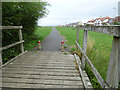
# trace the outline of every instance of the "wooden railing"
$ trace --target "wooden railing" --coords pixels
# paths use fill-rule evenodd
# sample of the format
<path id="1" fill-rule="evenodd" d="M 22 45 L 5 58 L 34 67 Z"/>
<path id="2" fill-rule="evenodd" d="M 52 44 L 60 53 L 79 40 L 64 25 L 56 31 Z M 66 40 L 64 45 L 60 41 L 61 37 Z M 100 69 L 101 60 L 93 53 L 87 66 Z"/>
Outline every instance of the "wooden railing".
<path id="1" fill-rule="evenodd" d="M 93 72 L 96 77 L 102 88 L 110 88 L 110 87 L 114 88 L 118 88 L 118 87 L 120 80 L 120 26 L 119 26 L 115 25 L 117 26 L 79 26 L 75 27 L 77 28 L 77 41 L 75 41 L 77 50 L 79 49 L 82 54 L 82 59 L 81 66 L 78 67 L 81 67 L 84 72 L 85 69 L 85 61 L 89 64 Z M 113 37 L 112 49 L 109 63 L 107 74 L 106 81 L 104 81 L 104 80 L 95 67 L 92 63 L 91 61 L 86 54 L 87 42 L 88 35 L 88 31 L 92 31 L 106 34 L 112 35 Z M 83 45 L 83 49 L 80 47 L 79 42 L 79 30 L 84 30 Z"/>
<path id="2" fill-rule="evenodd" d="M 24 48 L 23 45 L 24 41 L 22 37 L 22 30 L 21 32 L 22 26 L 2 26 L 1 25 L 0 30 L 13 29 L 11 30 L 16 29 L 20 30 L 19 31 L 19 42 L 14 43 L 0 48 L 0 55 L 1 53 L 1 51 L 2 51 L 9 48 L 13 47 L 19 44 L 20 44 L 20 49 L 22 54 L 24 52 Z M 1 54 L 0 56 L 0 60 L 2 61 L 2 56 Z"/>

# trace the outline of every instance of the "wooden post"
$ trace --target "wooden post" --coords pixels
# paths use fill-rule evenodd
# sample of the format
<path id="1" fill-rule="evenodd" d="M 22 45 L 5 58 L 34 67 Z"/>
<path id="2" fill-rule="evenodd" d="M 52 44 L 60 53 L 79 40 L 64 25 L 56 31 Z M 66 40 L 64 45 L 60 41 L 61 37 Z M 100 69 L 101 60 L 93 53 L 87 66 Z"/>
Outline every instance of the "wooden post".
<path id="1" fill-rule="evenodd" d="M 86 53 L 87 45 L 88 32 L 89 31 L 84 30 L 84 34 L 83 43 L 83 49 L 84 53 Z M 82 67 L 82 70 L 85 70 L 85 58 L 82 54 L 82 65 L 81 63 Z"/>
<path id="2" fill-rule="evenodd" d="M 23 40 L 22 36 L 22 32 L 20 28 L 19 31 L 19 41 L 22 41 Z M 20 46 L 21 53 L 25 52 L 24 51 L 23 43 L 21 43 Z"/>
<path id="3" fill-rule="evenodd" d="M 0 51 L 0 90 L 2 90 L 2 51 Z"/>
<path id="4" fill-rule="evenodd" d="M 119 37 L 119 42 L 118 47 L 119 45 L 118 50 L 118 72 L 119 84 L 120 82 L 120 39 Z"/>
<path id="5" fill-rule="evenodd" d="M 116 37 L 114 36 L 112 45 L 112 49 L 109 63 L 108 70 L 107 74 L 106 81 L 108 84 L 109 86 L 110 84 L 110 87 L 114 88 L 118 88 L 119 83 L 120 79 L 120 37 Z"/>
<path id="6" fill-rule="evenodd" d="M 79 29 L 77 27 L 77 43 L 79 43 Z M 76 44 L 76 49 L 78 52 L 78 46 Z"/>

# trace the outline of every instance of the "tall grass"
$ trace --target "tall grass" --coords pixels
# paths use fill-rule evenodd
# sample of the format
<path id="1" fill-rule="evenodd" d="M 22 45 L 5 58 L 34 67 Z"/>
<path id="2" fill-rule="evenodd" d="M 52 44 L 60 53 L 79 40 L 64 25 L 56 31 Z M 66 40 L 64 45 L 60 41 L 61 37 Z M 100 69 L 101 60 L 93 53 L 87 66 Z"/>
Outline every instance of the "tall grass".
<path id="1" fill-rule="evenodd" d="M 94 47 L 95 41 L 95 39 L 94 39 L 89 36 L 88 35 L 87 46 L 87 52 L 92 53 Z"/>
<path id="2" fill-rule="evenodd" d="M 26 42 L 29 42 L 24 45 L 26 50 L 30 50 L 36 46 L 38 41 L 40 40 L 41 41 L 47 36 L 48 36 L 52 29 L 52 27 L 36 27 L 36 28 L 32 37 L 34 37 L 30 40 Z"/>
<path id="3" fill-rule="evenodd" d="M 87 47 L 87 51 L 86 53 L 89 58 L 95 67 L 101 75 L 102 76 L 105 81 L 106 79 L 107 72 L 110 56 L 112 44 L 112 41 L 113 37 L 109 35 L 100 33 L 93 32 L 89 31 L 88 34 L 89 35 L 88 40 Z M 73 46 L 75 45 L 76 37 L 77 30 L 75 29 L 74 31 L 72 28 L 60 27 L 56 27 L 58 31 L 60 31 L 61 34 L 65 36 L 65 37 L 68 41 L 67 44 L 72 47 Z M 92 82 L 94 88 L 100 88 L 100 85 L 99 85 L 97 80 L 91 70 L 88 64 L 86 64 L 86 70 Z M 79 43 L 82 48 L 83 46 L 83 30 L 80 30 L 79 35 Z"/>

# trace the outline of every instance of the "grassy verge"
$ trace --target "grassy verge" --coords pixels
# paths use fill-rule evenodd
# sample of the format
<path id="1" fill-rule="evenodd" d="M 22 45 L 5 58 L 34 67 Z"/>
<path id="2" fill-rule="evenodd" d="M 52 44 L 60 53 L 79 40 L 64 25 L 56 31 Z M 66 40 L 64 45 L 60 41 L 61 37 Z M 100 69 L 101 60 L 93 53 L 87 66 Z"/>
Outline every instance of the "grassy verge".
<path id="1" fill-rule="evenodd" d="M 27 42 L 24 44 L 25 50 L 30 50 L 35 47 L 38 43 L 36 42 L 41 41 L 47 36 L 48 36 L 52 29 L 52 27 L 36 27 L 36 29 L 34 33 L 34 36 L 29 36 L 32 38 L 29 40 L 24 42 Z"/>
<path id="2" fill-rule="evenodd" d="M 48 35 L 51 31 L 52 27 L 36 27 L 35 32 L 31 35 L 28 36 L 24 35 L 23 36 L 24 41 L 25 39 L 24 46 L 25 50 L 30 50 L 35 47 L 38 43 L 37 44 L 38 40 L 42 41 L 47 35 L 48 37 Z M 20 51 L 19 53 L 20 49 L 19 45 L 16 46 L 9 49 L 7 49 L 2 52 L 2 55 L 3 63 L 5 63 L 11 59 L 12 58 L 20 54 Z"/>
<path id="3" fill-rule="evenodd" d="M 88 34 L 89 35 L 88 42 L 87 51 L 87 55 L 96 68 L 103 78 L 105 81 L 107 73 L 107 72 L 110 56 L 111 49 L 112 45 L 112 38 L 113 40 L 112 36 L 100 33 L 93 32 L 89 31 Z M 61 34 L 65 36 L 65 38 L 69 41 L 65 43 L 68 44 L 66 45 L 73 47 L 75 47 L 76 33 L 78 32 L 76 32 L 77 30 L 72 28 L 62 27 L 56 27 L 58 31 L 60 31 Z M 90 78 L 94 88 L 100 88 L 100 87 L 94 75 L 90 69 L 90 68 L 87 64 L 86 66 L 86 70 Z M 83 36 L 83 30 L 80 30 L 79 35 L 80 33 L 79 42 L 79 43 L 82 48 Z"/>

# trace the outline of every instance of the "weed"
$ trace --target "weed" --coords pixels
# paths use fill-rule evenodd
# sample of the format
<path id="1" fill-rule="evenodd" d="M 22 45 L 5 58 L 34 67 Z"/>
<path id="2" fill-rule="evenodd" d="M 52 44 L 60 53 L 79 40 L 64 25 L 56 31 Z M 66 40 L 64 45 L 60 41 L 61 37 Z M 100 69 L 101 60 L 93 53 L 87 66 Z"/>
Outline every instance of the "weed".
<path id="1" fill-rule="evenodd" d="M 95 41 L 95 39 L 93 39 L 89 36 L 88 35 L 87 47 L 87 52 L 92 53 L 94 47 Z"/>
<path id="2" fill-rule="evenodd" d="M 65 55 L 67 55 L 67 52 L 62 53 Z"/>

